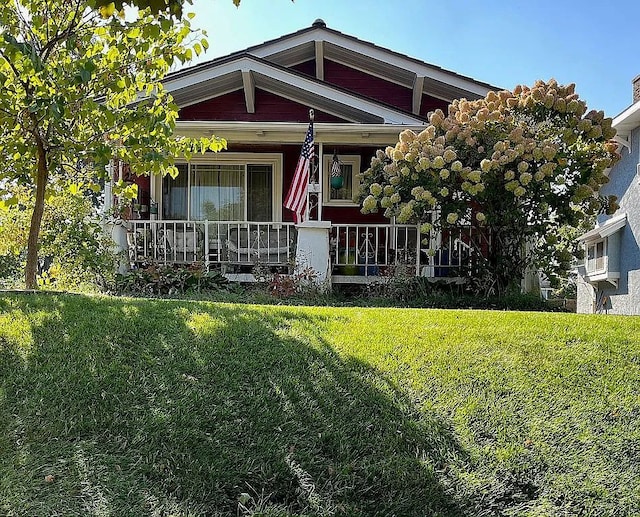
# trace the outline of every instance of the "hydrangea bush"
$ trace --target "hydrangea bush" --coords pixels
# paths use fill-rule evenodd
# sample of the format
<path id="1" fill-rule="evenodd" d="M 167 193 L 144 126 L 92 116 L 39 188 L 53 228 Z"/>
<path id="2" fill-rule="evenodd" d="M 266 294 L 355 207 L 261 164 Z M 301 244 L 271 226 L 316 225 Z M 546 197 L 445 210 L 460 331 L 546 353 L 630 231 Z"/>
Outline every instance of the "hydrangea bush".
<path id="1" fill-rule="evenodd" d="M 617 207 L 614 199 L 599 195 L 600 187 L 608 181 L 606 172 L 618 159 L 611 118 L 605 118 L 603 111 L 590 111 L 576 93 L 574 85 L 562 86 L 552 79 L 548 82 L 539 81 L 532 87 L 518 86 L 512 91 L 489 92 L 484 99 L 472 101 L 463 99 L 452 102 L 447 116 L 440 110 L 433 112 L 425 129 L 418 134 L 410 130 L 403 130 L 396 145 L 377 152 L 369 168 L 361 175 L 359 197 L 363 213 L 379 211 L 401 223 L 419 223 L 426 243 L 430 232 L 471 225 L 477 235 L 485 236 L 484 252 L 480 254 L 480 242 L 472 242 L 482 259 L 479 273 L 497 293 L 504 293 L 509 286 L 519 282 L 529 267 L 545 264 L 547 273 L 551 274 L 568 266 L 566 250 L 557 244 L 565 232 L 560 231 L 564 226 L 576 227 L 586 218 L 600 212 L 612 213 Z"/>

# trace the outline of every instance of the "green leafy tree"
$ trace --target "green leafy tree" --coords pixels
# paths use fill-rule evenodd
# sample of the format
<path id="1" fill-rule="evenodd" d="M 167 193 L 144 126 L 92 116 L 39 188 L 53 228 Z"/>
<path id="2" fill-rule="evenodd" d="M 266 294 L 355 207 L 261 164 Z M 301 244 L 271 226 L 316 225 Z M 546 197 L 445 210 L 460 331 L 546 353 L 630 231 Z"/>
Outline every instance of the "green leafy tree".
<path id="1" fill-rule="evenodd" d="M 476 101 L 456 100 L 449 107 L 448 116 L 439 110 L 430 115 L 429 124 L 419 135 L 408 130 L 401 133 L 398 144 L 377 153 L 367 171 L 362 175 L 360 197 L 364 214 L 382 209 L 387 217 L 394 217 L 400 222 L 420 222 L 426 247 L 430 242 L 429 233 L 472 225 L 471 242 L 480 261 L 477 265 L 482 286 L 501 294 L 521 280 L 527 269 L 543 263 L 549 273 L 568 267 L 567 246 L 560 246 L 558 242 L 566 241 L 564 227 L 576 227 L 586 218 L 603 211 L 612 212 L 616 207 L 614 198 L 605 198 L 599 195 L 600 186 L 608 181 L 605 171 L 618 159 L 611 119 L 605 118 L 603 112 L 590 111 L 575 92 L 574 85 L 562 86 L 553 80 L 548 82 L 538 81 L 533 87 L 517 86 L 514 91 L 489 92 L 485 98 Z"/>
<path id="2" fill-rule="evenodd" d="M 39 233 L 46 200 L 53 188 L 66 187 L 72 192 L 101 189 L 98 182 L 106 176 L 106 165 L 114 158 L 127 162 L 135 174 L 177 174 L 174 158 L 183 155 L 189 158 L 194 151 L 217 151 L 224 147 L 224 141 L 216 138 L 189 139 L 173 137 L 178 108 L 160 83 L 173 65 L 186 62 L 207 48 L 206 42 L 198 32 L 192 30 L 188 19 L 178 20 L 168 12 L 139 11 L 134 19 L 96 9 L 92 0 L 13 0 L 0 10 L 0 159 L 4 165 L 0 173 L 0 207 L 17 202 L 12 194 L 18 186 L 30 189 L 34 200 L 29 227 L 25 273 L 26 288 L 35 288 L 38 257 Z"/>
<path id="3" fill-rule="evenodd" d="M 93 4 L 96 9 L 100 9 L 104 13 L 111 13 L 115 10 L 120 10 L 127 6 L 133 6 L 142 9 L 149 9 L 152 13 L 168 12 L 179 18 L 183 17 L 182 16 L 184 5 L 192 5 L 192 0 L 119 0 L 115 1 L 107 0 L 94 0 Z M 236 7 L 239 7 L 241 0 L 231 0 Z"/>
<path id="4" fill-rule="evenodd" d="M 43 266 L 39 278 L 39 283 L 59 288 L 68 288 L 77 289 L 87 285 L 103 287 L 113 281 L 119 257 L 109 236 L 105 234 L 101 214 L 95 210 L 95 199 L 80 192 L 72 195 L 69 190 L 51 187 L 46 201 L 40 234 L 40 256 Z M 28 240 L 29 224 L 33 210 L 34 199 L 28 187 L 22 187 L 13 191 L 17 202 L 4 210 L 0 210 L 0 282 L 15 284 L 26 259 L 26 244 Z"/>

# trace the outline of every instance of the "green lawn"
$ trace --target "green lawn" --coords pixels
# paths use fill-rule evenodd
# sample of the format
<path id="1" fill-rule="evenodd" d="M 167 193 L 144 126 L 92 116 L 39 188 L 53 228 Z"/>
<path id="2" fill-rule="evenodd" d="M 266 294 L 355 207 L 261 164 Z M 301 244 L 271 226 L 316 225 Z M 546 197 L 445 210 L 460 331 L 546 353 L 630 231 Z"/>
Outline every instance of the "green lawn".
<path id="1" fill-rule="evenodd" d="M 387 516 L 640 515 L 640 318 L 565 314 L 405 309 L 289 307 L 52 295 L 0 295 L 0 516 L 382 515 Z"/>

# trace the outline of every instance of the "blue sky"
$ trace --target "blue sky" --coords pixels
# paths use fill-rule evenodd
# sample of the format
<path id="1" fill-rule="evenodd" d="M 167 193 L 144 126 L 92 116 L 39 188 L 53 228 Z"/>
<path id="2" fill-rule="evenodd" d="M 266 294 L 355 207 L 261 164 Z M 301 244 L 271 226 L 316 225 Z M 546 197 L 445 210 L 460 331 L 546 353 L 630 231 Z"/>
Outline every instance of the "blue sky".
<path id="1" fill-rule="evenodd" d="M 239 9 L 233 6 L 232 0 L 196 0 L 188 10 L 197 13 L 192 25 L 207 30 L 210 47 L 204 59 L 215 58 L 310 26 L 316 18 L 322 18 L 330 28 L 499 87 L 511 89 L 518 84 L 531 84 L 537 79 L 555 78 L 560 83 L 576 83 L 578 93 L 592 109 L 603 109 L 608 116 L 615 116 L 632 103 L 632 79 L 640 74 L 640 1 L 622 0 L 612 3 L 592 0 L 558 1 L 438 0 L 294 0 L 243 0 Z"/>

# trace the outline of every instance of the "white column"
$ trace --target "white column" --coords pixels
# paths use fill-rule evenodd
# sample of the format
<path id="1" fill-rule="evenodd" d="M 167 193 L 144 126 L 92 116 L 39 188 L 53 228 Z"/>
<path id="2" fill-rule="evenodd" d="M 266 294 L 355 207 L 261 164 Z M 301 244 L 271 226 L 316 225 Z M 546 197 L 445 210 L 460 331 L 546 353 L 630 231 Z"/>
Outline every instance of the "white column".
<path id="1" fill-rule="evenodd" d="M 295 273 L 298 274 L 310 269 L 315 273 L 315 278 L 314 283 L 322 290 L 331 290 L 331 271 L 330 254 L 329 233 L 331 226 L 330 221 L 307 221 L 296 226 L 297 230 L 297 240 Z"/>

